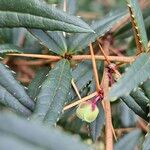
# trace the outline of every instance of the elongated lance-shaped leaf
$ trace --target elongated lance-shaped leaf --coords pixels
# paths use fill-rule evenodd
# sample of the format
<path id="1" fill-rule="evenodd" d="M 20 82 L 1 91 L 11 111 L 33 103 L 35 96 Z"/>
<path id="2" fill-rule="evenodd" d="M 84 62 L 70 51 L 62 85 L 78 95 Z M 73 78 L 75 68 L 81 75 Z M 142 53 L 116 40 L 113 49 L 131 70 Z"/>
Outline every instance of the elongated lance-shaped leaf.
<path id="1" fill-rule="evenodd" d="M 55 53 L 60 55 L 64 55 L 67 50 L 67 46 L 66 41 L 62 33 L 57 31 L 55 32 L 47 32 L 40 30 L 36 29 L 33 29 L 29 30 L 41 43 L 42 44 L 46 46 L 49 50 Z"/>
<path id="2" fill-rule="evenodd" d="M 137 118 L 137 117 L 133 110 L 129 108 L 126 104 L 127 103 L 125 103 L 121 101 L 120 100 L 118 107 L 117 108 L 117 112 L 119 115 L 119 121 L 120 119 L 122 126 L 123 124 L 123 127 L 135 126 Z"/>
<path id="3" fill-rule="evenodd" d="M 148 132 L 145 137 L 145 138 L 144 142 L 142 146 L 142 150 L 149 150 L 150 148 L 150 132 Z"/>
<path id="4" fill-rule="evenodd" d="M 99 113 L 96 119 L 97 120 L 95 120 L 91 123 L 89 125 L 89 129 L 92 140 L 95 142 L 100 135 L 101 135 L 101 131 L 104 125 L 104 111 L 101 103 L 99 101 L 97 105 L 99 109 Z"/>
<path id="5" fill-rule="evenodd" d="M 138 115 L 142 118 L 146 120 L 147 121 L 148 121 L 147 112 L 144 112 L 144 111 L 136 102 L 130 95 L 124 95 L 126 96 L 122 96 L 120 97 L 122 101 L 126 103 L 127 106 L 131 109 Z"/>
<path id="6" fill-rule="evenodd" d="M 146 81 L 150 76 L 150 58 L 149 54 L 144 53 L 140 55 L 139 56 L 131 66 L 124 74 L 112 87 L 109 93 L 109 97 L 112 97 L 117 98 L 123 95 L 127 95 L 142 82 Z"/>
<path id="7" fill-rule="evenodd" d="M 23 86 L 20 85 L 15 79 L 12 74 L 10 70 L 5 67 L 7 66 L 4 66 L 1 62 L 0 64 L 0 85 L 3 87 L 17 99 L 18 99 L 20 103 L 21 103 L 28 108 L 32 110 L 33 110 L 34 106 L 34 103 L 27 94 Z"/>
<path id="8" fill-rule="evenodd" d="M 144 90 L 146 96 L 150 99 L 150 79 L 146 80 L 142 85 L 142 89 Z"/>
<path id="9" fill-rule="evenodd" d="M 50 71 L 50 67 L 42 67 L 36 71 L 36 74 L 34 78 L 31 82 L 28 87 L 28 91 L 27 89 L 28 93 L 28 94 L 35 102 L 36 100 L 36 98 L 40 91 L 42 83 L 46 80 L 47 76 L 46 76 L 49 72 Z"/>
<path id="10" fill-rule="evenodd" d="M 36 28 L 46 30 L 57 30 L 69 32 L 93 32 L 88 25 L 78 18 L 73 16 L 71 16 L 63 12 L 58 10 L 55 8 L 44 3 L 39 0 L 30 0 L 26 1 L 22 0 L 0 0 L 0 27 L 19 27 Z"/>
<path id="11" fill-rule="evenodd" d="M 77 51 L 81 51 L 83 49 L 87 47 L 90 42 L 94 42 L 96 39 L 97 38 L 102 36 L 109 31 L 112 27 L 114 25 L 125 15 L 125 11 L 120 11 L 122 12 L 115 11 L 117 12 L 113 12 L 108 15 L 102 19 L 98 21 L 96 21 L 91 24 L 91 28 L 95 31 L 95 33 L 83 34 L 76 34 L 68 39 L 68 51 L 71 53 L 73 53 Z"/>
<path id="12" fill-rule="evenodd" d="M 114 147 L 114 150 L 134 150 L 139 141 L 139 139 L 141 135 L 141 131 L 139 129 L 135 129 L 137 130 L 134 130 L 127 134 L 116 143 Z"/>
<path id="13" fill-rule="evenodd" d="M 91 148 L 80 142 L 79 138 L 73 137 L 55 128 L 45 126 L 36 122 L 29 121 L 11 114 L 1 113 L 0 116 L 0 123 L 1 121 L 0 130 L 0 148 L 1 150 L 3 146 L 7 149 L 3 149 L 5 150 L 12 149 L 12 147 L 8 146 L 11 144 L 14 148 L 14 150 L 18 150 L 19 146 L 25 146 L 31 150 L 35 147 L 36 148 L 42 150 L 61 150 L 59 149 L 66 150 L 88 150 Z M 4 139 L 3 137 L 4 134 Z M 7 140 L 7 145 L 6 143 Z M 58 143 L 59 140 L 59 145 Z"/>
<path id="14" fill-rule="evenodd" d="M 134 92 L 134 89 L 130 94 L 134 99 L 139 106 L 145 111 L 143 112 L 148 112 L 148 108 L 147 105 L 149 102 L 150 101 L 143 92 L 140 88 L 137 88 Z"/>
<path id="15" fill-rule="evenodd" d="M 11 108 L 17 112 L 22 115 L 27 116 L 31 115 L 31 111 L 19 102 L 18 99 L 17 99 L 3 87 L 0 85 L 0 103 L 6 106 L 6 107 L 10 107 Z"/>
<path id="16" fill-rule="evenodd" d="M 67 60 L 63 59 L 64 60 L 59 61 L 55 66 L 49 73 L 46 80 L 43 83 L 39 94 L 37 98 L 37 101 L 34 113 L 33 118 L 38 119 L 42 121 L 47 122 L 51 125 L 55 124 L 55 123 L 60 115 L 61 112 L 65 103 L 67 100 L 67 96 L 70 88 L 71 82 L 70 64 L 69 63 Z"/>
<path id="17" fill-rule="evenodd" d="M 132 21 L 134 25 L 133 27 L 136 33 L 136 37 L 138 41 L 137 41 L 139 44 L 140 46 L 142 43 L 142 47 L 143 47 L 145 52 L 148 51 L 148 41 L 145 29 L 143 18 L 142 13 L 138 4 L 138 1 L 136 0 L 127 0 L 128 5 L 131 15 L 131 21 Z"/>
<path id="18" fill-rule="evenodd" d="M 22 52 L 21 49 L 16 46 L 15 46 L 11 44 L 1 44 L 0 47 L 0 55 L 3 55 L 7 53 L 21 53 Z"/>

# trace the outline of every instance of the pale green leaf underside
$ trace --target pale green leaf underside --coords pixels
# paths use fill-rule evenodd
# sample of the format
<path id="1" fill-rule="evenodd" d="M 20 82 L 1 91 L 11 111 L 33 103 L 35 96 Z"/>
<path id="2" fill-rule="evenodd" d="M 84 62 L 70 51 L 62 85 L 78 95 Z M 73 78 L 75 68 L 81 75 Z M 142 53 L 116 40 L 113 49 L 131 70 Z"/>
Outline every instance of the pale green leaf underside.
<path id="1" fill-rule="evenodd" d="M 131 7 L 131 9 L 133 13 L 136 25 L 137 25 L 140 39 L 142 43 L 142 45 L 145 51 L 148 51 L 148 41 L 146 32 L 144 23 L 142 13 L 140 8 L 138 4 L 138 1 L 136 0 L 127 0 L 127 2 Z"/>
<path id="2" fill-rule="evenodd" d="M 0 113 L 0 123 L 1 121 L 0 130 L 0 149 L 2 150 L 6 150 L 10 149 L 15 150 L 61 150 L 89 150 L 88 146 L 80 142 L 79 138 L 72 137 L 71 135 L 66 134 L 58 129 L 50 127 L 45 126 L 37 123 L 37 122 L 28 121 L 24 119 L 11 114 L 2 113 L 1 115 Z"/>
<path id="3" fill-rule="evenodd" d="M 51 125 L 55 124 L 55 123 L 59 117 L 65 103 L 66 101 L 67 103 L 67 97 L 71 84 L 71 80 L 70 65 L 68 61 L 69 60 L 62 59 L 64 60 L 59 61 L 55 66 L 49 73 L 47 76 L 47 78 L 43 83 L 40 91 L 38 96 L 37 97 L 37 101 L 34 113 L 32 118 L 40 120 L 45 122 Z"/>
<path id="4" fill-rule="evenodd" d="M 114 98 L 113 97 L 117 98 L 123 95 L 127 95 L 135 88 L 140 84 L 145 81 L 150 77 L 150 58 L 149 54 L 144 53 L 138 56 L 138 57 L 128 70 L 124 74 L 112 87 L 109 93 L 109 97 L 112 98 L 110 97 Z"/>
<path id="5" fill-rule="evenodd" d="M 38 0 L 30 0 L 26 1 L 22 0 L 0 0 L 0 27 L 8 27 L 12 28 L 13 27 L 19 27 L 34 28 L 46 30 L 57 30 L 69 32 L 93 32 L 88 25 L 78 18 L 73 16 L 71 16 L 63 12 L 58 10 L 55 8 L 50 6 L 45 3 L 41 2 Z"/>

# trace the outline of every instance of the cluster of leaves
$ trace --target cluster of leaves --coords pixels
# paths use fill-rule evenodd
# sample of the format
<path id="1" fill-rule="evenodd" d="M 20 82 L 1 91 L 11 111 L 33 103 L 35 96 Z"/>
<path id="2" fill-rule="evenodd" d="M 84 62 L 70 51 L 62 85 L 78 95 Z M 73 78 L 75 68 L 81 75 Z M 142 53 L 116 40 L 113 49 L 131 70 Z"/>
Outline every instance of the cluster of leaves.
<path id="1" fill-rule="evenodd" d="M 15 79 L 15 75 L 7 66 L 0 62 L 0 103 L 21 115 L 25 117 L 24 119 L 11 114 L 2 113 L 0 116 L 1 123 L 0 128 L 1 135 L 0 145 L 0 149 L 43 149 L 53 149 L 51 150 L 60 149 L 71 150 L 75 149 L 88 150 L 87 146 L 79 141 L 52 127 L 57 123 L 67 129 L 69 125 L 70 131 L 71 129 L 70 124 L 74 124 L 73 130 L 76 134 L 85 124 L 74 116 L 75 109 L 71 109 L 62 114 L 64 106 L 68 103 L 78 99 L 74 91 L 71 87 L 71 79 L 73 78 L 76 85 L 82 97 L 95 91 L 95 82 L 93 81 L 92 66 L 91 61 L 74 62 L 70 60 L 70 57 L 75 54 L 85 54 L 88 50 L 88 44 L 103 36 L 110 31 L 115 24 L 127 14 L 127 10 L 120 10 L 112 12 L 107 15 L 102 19 L 93 22 L 89 25 L 75 16 L 75 9 L 71 7 L 75 2 L 71 0 L 71 2 L 67 1 L 68 10 L 68 14 L 53 7 L 40 0 L 30 0 L 26 1 L 20 0 L 0 0 L 0 53 L 2 57 L 9 53 L 30 53 L 31 48 L 37 54 L 42 53 L 42 49 L 46 47 L 48 50 L 48 54 L 52 54 L 56 56 L 60 56 L 62 59 L 56 63 L 52 68 L 45 66 L 37 70 L 35 77 L 29 85 L 27 89 Z M 135 61 L 118 81 L 114 84 L 109 93 L 109 99 L 116 99 L 121 102 L 122 101 L 138 115 L 149 123 L 149 119 L 150 91 L 150 57 L 148 51 L 148 41 L 146 33 L 150 25 L 148 24 L 149 14 L 146 14 L 143 21 L 142 15 L 136 0 L 128 0 L 131 9 L 134 17 L 134 22 L 137 29 L 137 35 L 140 40 L 140 44 L 144 51 L 143 53 L 139 55 Z M 104 123 L 104 111 L 102 105 L 98 103 L 99 113 L 95 121 L 89 124 L 89 130 L 92 140 L 95 141 L 100 136 Z M 114 147 L 114 149 L 122 149 L 124 146 L 127 150 L 127 142 L 128 144 L 128 149 L 133 149 L 142 135 L 141 131 L 135 130 L 123 137 Z M 128 23 L 116 33 L 115 32 L 114 37 L 118 38 L 122 37 L 126 38 L 131 37 L 130 24 Z M 104 66 L 101 61 L 96 61 L 100 78 L 102 75 Z M 144 150 L 149 149 L 150 132 L 148 134 L 143 145 Z M 23 35 L 27 42 L 21 47 L 19 39 Z M 64 32 L 69 32 L 73 34 L 64 35 Z M 131 51 L 134 51 L 135 47 L 130 46 Z M 37 41 L 40 41 L 41 46 L 37 45 Z M 147 23 L 145 31 L 144 22 Z M 18 29 L 18 27 L 23 27 L 25 28 Z M 71 122 L 67 121 L 71 118 Z M 75 147 L 71 147 L 74 143 Z M 124 52 L 128 55 L 130 53 Z M 60 143 L 56 144 L 58 140 Z"/>

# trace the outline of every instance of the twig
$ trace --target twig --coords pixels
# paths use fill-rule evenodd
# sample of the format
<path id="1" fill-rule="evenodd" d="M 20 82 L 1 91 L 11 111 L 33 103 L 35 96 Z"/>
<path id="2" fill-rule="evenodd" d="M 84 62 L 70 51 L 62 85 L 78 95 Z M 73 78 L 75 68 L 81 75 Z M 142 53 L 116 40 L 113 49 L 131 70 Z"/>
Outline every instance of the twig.
<path id="1" fill-rule="evenodd" d="M 106 133 L 105 138 L 106 150 L 113 150 L 113 139 L 112 126 L 111 115 L 111 111 L 110 102 L 106 99 L 108 96 L 108 89 L 109 91 L 108 83 L 109 81 L 106 69 L 105 67 L 103 77 L 102 83 L 103 81 L 104 96 L 104 105 L 105 121 L 105 135 Z"/>
<path id="2" fill-rule="evenodd" d="M 97 91 L 85 97 L 70 104 L 64 107 L 63 111 L 64 111 L 73 107 L 79 104 L 92 98 L 98 94 Z"/>
<path id="3" fill-rule="evenodd" d="M 98 74 L 96 63 L 94 54 L 92 45 L 91 42 L 89 46 L 90 46 L 91 59 L 92 58 L 93 71 L 96 84 L 96 90 L 99 91 L 100 90 L 100 86 Z"/>
<path id="4" fill-rule="evenodd" d="M 104 90 L 104 113 L 105 113 L 105 133 L 106 135 L 105 135 L 105 144 L 106 144 L 106 150 L 113 150 L 113 130 L 112 129 L 113 129 L 112 120 L 111 120 L 111 106 L 110 106 L 110 103 L 107 98 L 108 98 L 108 92 L 109 92 L 109 77 L 108 77 L 108 72 L 107 72 L 108 70 L 107 69 L 106 66 L 107 66 L 106 62 L 104 63 L 104 72 L 103 72 L 102 85 L 103 85 L 103 90 Z M 107 39 L 104 41 L 104 47 L 103 48 L 104 48 L 103 54 L 104 53 L 105 57 L 108 57 L 106 56 L 107 55 L 109 54 L 109 46 L 110 46 L 110 44 L 109 41 L 107 41 Z M 105 55 L 105 52 L 106 52 L 106 55 Z"/>
<path id="5" fill-rule="evenodd" d="M 79 99 L 82 99 L 77 87 L 74 81 L 74 78 L 73 80 L 72 78 L 71 83 Z"/>
<path id="6" fill-rule="evenodd" d="M 25 54 L 11 53 L 6 55 L 10 56 L 14 56 L 27 57 L 37 58 L 44 59 L 48 59 L 52 61 L 57 61 L 63 58 L 59 56 L 48 55 L 32 54 Z M 111 61 L 129 63 L 133 62 L 136 58 L 135 56 L 131 57 L 127 57 L 123 56 L 125 57 L 121 56 L 123 57 L 117 56 L 107 56 L 110 62 Z M 72 60 L 91 60 L 91 55 L 73 55 L 72 58 Z M 104 56 L 99 55 L 95 55 L 95 59 L 98 60 L 106 60 Z"/>
<path id="7" fill-rule="evenodd" d="M 104 48 L 102 48 L 100 43 L 98 43 L 99 46 L 101 51 L 105 58 L 105 59 L 109 65 L 112 63 L 110 62 L 108 57 L 106 55 L 103 49 Z M 98 40 L 98 42 L 99 42 L 99 41 Z"/>
<path id="8" fill-rule="evenodd" d="M 99 45 L 100 49 L 106 60 L 109 65 L 111 65 L 111 63 L 108 57 L 105 53 L 103 49 L 100 44 L 99 42 Z M 118 77 L 119 79 L 121 76 L 121 75 L 117 69 L 115 68 L 117 67 L 114 67 L 110 69 L 114 69 L 113 70 L 116 74 Z"/>
<path id="9" fill-rule="evenodd" d="M 15 62 L 13 63 L 20 66 L 21 65 L 26 65 L 31 66 L 29 65 L 34 65 L 38 66 L 46 64 L 52 62 L 50 60 L 46 60 L 40 59 L 41 60 L 38 60 L 34 61 L 36 60 L 32 61 L 20 60 L 16 60 L 12 61 Z"/>
<path id="10" fill-rule="evenodd" d="M 11 53 L 6 55 L 11 56 L 15 56 L 28 57 L 37 58 L 44 59 L 48 59 L 53 61 L 57 61 L 61 59 L 61 57 L 59 56 L 48 55 L 34 54 L 24 54 L 12 53 L 14 54 Z"/>

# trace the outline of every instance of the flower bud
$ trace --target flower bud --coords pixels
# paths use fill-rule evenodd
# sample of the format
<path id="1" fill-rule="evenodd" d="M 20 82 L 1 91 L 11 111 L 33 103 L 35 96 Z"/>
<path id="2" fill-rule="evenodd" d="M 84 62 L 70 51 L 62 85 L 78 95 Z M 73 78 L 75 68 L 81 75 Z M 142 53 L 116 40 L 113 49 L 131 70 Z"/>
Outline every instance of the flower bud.
<path id="1" fill-rule="evenodd" d="M 76 111 L 76 113 L 77 117 L 83 120 L 84 121 L 88 122 L 89 123 L 93 122 L 96 118 L 99 112 L 99 110 L 96 104 L 94 103 L 91 102 L 93 101 L 86 101 L 88 102 L 84 102 L 80 104 L 79 105 Z"/>

